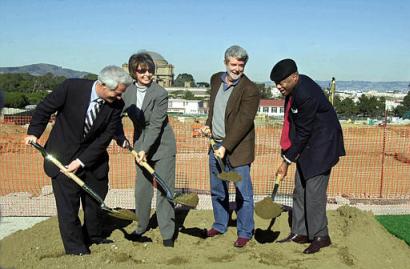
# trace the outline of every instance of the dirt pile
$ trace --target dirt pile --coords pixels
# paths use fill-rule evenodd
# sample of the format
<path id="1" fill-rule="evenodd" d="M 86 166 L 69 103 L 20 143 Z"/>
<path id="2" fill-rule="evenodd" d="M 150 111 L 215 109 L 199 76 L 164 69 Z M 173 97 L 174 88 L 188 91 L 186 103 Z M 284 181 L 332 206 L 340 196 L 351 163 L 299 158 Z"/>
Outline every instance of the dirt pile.
<path id="1" fill-rule="evenodd" d="M 301 253 L 307 246 L 294 243 L 278 244 L 273 241 L 285 237 L 289 231 L 287 213 L 282 214 L 273 225 L 272 230 L 266 231 L 270 221 L 255 217 L 256 225 L 259 231 L 253 240 L 243 249 L 233 248 L 233 242 L 236 238 L 236 228 L 230 227 L 225 235 L 207 239 L 203 238 L 205 228 L 209 228 L 213 220 L 212 211 L 177 211 L 177 222 L 180 227 L 175 247 L 171 249 L 162 247 L 162 239 L 156 224 L 152 221 L 152 229 L 146 233 L 143 242 L 133 242 L 126 239 L 136 226 L 124 221 L 111 220 L 108 224 L 108 231 L 112 231 L 110 237 L 116 243 L 107 245 L 95 245 L 91 247 L 92 254 L 87 256 L 68 256 L 64 255 L 55 217 L 34 226 L 28 230 L 18 232 L 0 241 L 0 267 L 5 268 L 192 268 L 380 268 L 405 268 L 410 262 L 410 248 L 402 241 L 389 234 L 375 219 L 372 215 L 347 206 L 329 212 L 329 226 L 333 243 L 331 247 L 325 249 L 314 255 L 306 255 Z"/>

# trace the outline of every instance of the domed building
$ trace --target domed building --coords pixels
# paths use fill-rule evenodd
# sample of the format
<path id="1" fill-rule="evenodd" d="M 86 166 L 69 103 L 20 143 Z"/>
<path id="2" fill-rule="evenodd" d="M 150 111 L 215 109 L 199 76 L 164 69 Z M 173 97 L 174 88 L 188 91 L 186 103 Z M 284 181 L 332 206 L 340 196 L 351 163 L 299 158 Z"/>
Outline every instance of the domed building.
<path id="1" fill-rule="evenodd" d="M 170 64 L 158 53 L 151 51 L 142 51 L 140 52 L 145 52 L 149 54 L 153 59 L 156 67 L 155 74 L 156 74 L 155 79 L 156 82 L 163 87 L 170 87 L 173 85 L 174 75 L 173 71 L 174 67 L 174 66 Z M 128 73 L 128 65 L 127 63 L 122 65 L 123 69 L 127 71 Z"/>

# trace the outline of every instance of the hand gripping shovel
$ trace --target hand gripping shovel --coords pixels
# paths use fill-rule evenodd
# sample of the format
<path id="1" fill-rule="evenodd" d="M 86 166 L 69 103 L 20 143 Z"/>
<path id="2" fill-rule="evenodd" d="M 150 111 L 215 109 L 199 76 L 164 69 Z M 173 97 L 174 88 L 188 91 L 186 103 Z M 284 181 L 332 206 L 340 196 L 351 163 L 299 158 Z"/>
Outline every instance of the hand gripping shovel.
<path id="1" fill-rule="evenodd" d="M 65 175 L 71 179 L 76 183 L 86 192 L 97 201 L 100 205 L 101 209 L 111 216 L 121 219 L 127 220 L 138 221 L 135 213 L 131 211 L 126 209 L 116 208 L 114 209 L 109 207 L 105 204 L 103 199 L 83 182 L 78 176 L 71 172 L 68 172 L 65 166 L 54 157 L 46 152 L 46 150 L 39 144 L 35 142 L 30 142 L 30 144 L 40 152 L 45 159 L 51 162 L 59 168 Z"/>
<path id="2" fill-rule="evenodd" d="M 141 163 L 140 161 L 140 166 L 144 167 L 155 179 L 161 187 L 165 193 L 168 200 L 169 201 L 175 204 L 179 204 L 187 206 L 194 208 L 198 205 L 199 199 L 198 195 L 196 193 L 178 194 L 174 196 L 173 196 L 172 192 L 166 183 L 155 171 L 147 162 L 143 161 Z M 138 156 L 137 152 L 129 145 L 127 147 L 130 152 L 136 157 Z"/>
<path id="3" fill-rule="evenodd" d="M 225 170 L 225 166 L 223 163 L 223 162 L 219 156 L 214 155 L 216 160 L 217 160 L 221 173 L 218 174 L 218 178 L 222 179 L 221 180 L 233 182 L 235 183 L 240 181 L 242 179 L 241 175 L 234 171 L 226 172 Z M 215 140 L 211 138 L 210 141 L 211 147 L 214 152 L 215 152 L 216 148 L 217 150 Z"/>
<path id="4" fill-rule="evenodd" d="M 266 197 L 262 200 L 256 203 L 255 204 L 254 208 L 256 215 L 257 215 L 263 219 L 273 219 L 281 215 L 281 214 L 284 210 L 282 205 L 279 204 L 274 202 L 274 200 L 279 188 L 279 184 L 282 179 L 283 179 L 282 175 L 277 175 L 275 178 L 275 182 L 273 191 L 271 195 L 271 197 Z"/>

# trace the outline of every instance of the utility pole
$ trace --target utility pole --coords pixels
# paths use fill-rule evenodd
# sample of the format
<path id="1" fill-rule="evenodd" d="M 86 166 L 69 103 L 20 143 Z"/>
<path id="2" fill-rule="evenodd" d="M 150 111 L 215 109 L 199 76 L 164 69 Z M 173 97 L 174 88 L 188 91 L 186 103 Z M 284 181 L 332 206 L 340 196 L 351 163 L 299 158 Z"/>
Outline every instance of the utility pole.
<path id="1" fill-rule="evenodd" d="M 334 97 L 336 89 L 336 82 L 334 77 L 333 76 L 330 84 L 329 95 L 329 100 L 333 107 L 334 103 Z"/>

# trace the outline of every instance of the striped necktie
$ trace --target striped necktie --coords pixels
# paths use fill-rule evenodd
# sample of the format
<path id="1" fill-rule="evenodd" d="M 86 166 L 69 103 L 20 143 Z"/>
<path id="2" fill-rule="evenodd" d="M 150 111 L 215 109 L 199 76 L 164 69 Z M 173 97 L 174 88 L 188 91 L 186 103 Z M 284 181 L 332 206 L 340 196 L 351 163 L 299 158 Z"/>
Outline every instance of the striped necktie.
<path id="1" fill-rule="evenodd" d="M 84 136 L 86 136 L 90 130 L 96 118 L 98 113 L 100 112 L 102 105 L 104 102 L 104 100 L 100 98 L 98 98 L 92 102 L 91 107 L 88 112 L 85 119 L 84 130 Z"/>

